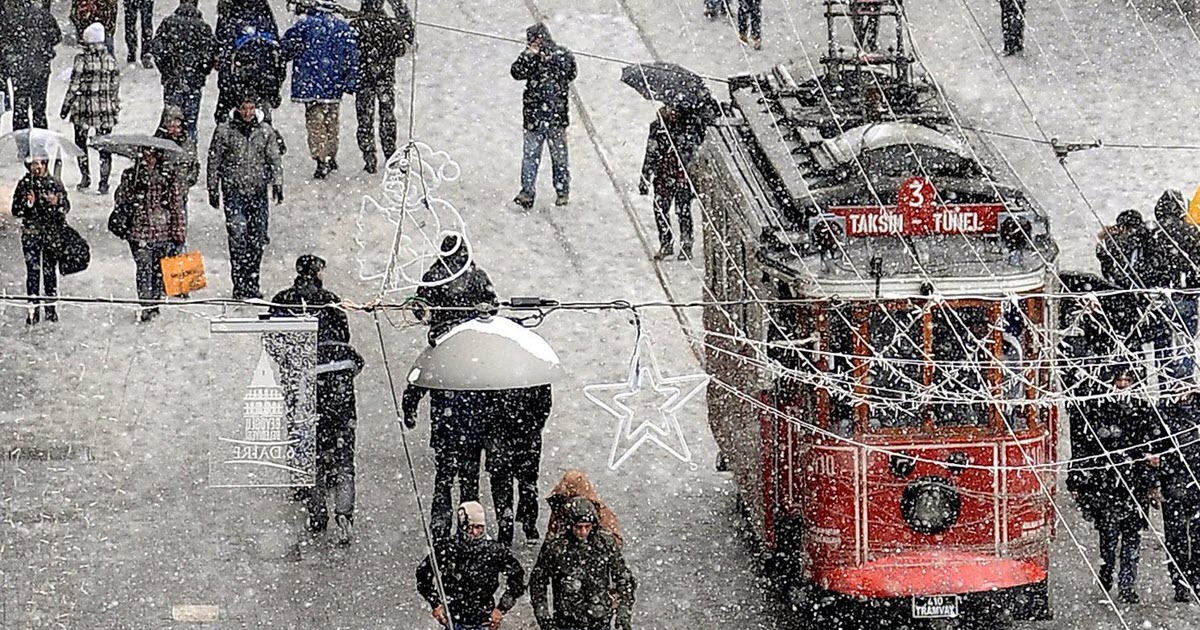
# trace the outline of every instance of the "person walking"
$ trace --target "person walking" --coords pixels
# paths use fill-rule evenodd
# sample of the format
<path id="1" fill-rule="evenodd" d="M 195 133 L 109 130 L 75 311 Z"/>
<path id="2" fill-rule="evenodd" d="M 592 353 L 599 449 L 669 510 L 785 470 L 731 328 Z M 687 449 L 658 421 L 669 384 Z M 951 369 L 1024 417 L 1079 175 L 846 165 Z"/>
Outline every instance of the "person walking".
<path id="1" fill-rule="evenodd" d="M 313 255 L 303 255 L 298 258 L 295 265 L 297 275 L 292 286 L 273 297 L 272 313 L 302 316 L 315 314 L 318 318 L 316 379 L 316 401 L 319 418 L 316 437 L 316 468 L 314 484 L 308 495 L 308 530 L 315 534 L 326 530 L 328 523 L 328 496 L 332 490 L 337 545 L 348 545 L 351 541 L 355 504 L 355 471 L 354 456 L 357 413 L 354 380 L 366 363 L 350 343 L 350 333 L 345 314 L 335 306 L 341 303 L 340 297 L 324 288 L 325 260 Z"/>
<path id="2" fill-rule="evenodd" d="M 569 124 L 568 92 L 571 84 L 577 76 L 577 67 L 573 52 L 555 43 L 546 24 L 538 23 L 526 29 L 527 47 L 512 64 L 510 71 L 512 78 L 526 83 L 523 94 L 523 146 L 521 172 L 521 189 L 513 202 L 525 209 L 532 208 L 536 195 L 536 182 L 544 144 L 548 148 L 552 164 L 553 185 L 556 191 L 556 206 L 564 206 L 569 203 L 570 185 L 569 159 L 566 131 Z"/>
<path id="3" fill-rule="evenodd" d="M 538 486 L 542 445 L 542 433 L 552 408 L 552 388 L 548 385 L 495 391 L 500 406 L 491 413 L 491 419 L 486 426 L 486 468 L 489 474 L 494 508 L 498 521 L 498 541 L 505 546 L 511 546 L 514 535 L 514 519 L 521 524 L 527 543 L 534 544 L 540 537 L 538 527 Z M 515 511 L 513 501 L 514 481 L 518 498 Z"/>
<path id="4" fill-rule="evenodd" d="M 356 34 L 360 50 L 358 85 L 355 101 L 357 126 L 356 139 L 363 156 L 365 173 L 373 174 L 377 172 L 377 158 L 375 150 L 375 113 L 378 108 L 379 120 L 379 139 L 385 164 L 396 150 L 397 123 L 395 113 L 395 63 L 413 43 L 413 29 L 410 21 L 406 26 L 400 19 L 389 17 L 384 11 L 383 0 L 362 0 L 360 14 L 350 22 Z"/>
<path id="5" fill-rule="evenodd" d="M 105 45 L 110 55 L 115 55 L 113 38 L 115 31 L 119 9 L 118 0 L 72 0 L 71 5 L 70 19 L 75 31 L 76 41 L 83 42 L 83 34 L 85 29 L 93 23 L 98 22 L 104 26 L 105 38 Z"/>
<path id="6" fill-rule="evenodd" d="M 430 605 L 434 619 L 449 630 L 498 630 L 503 619 L 525 592 L 524 570 L 507 547 L 486 538 L 486 518 L 483 506 L 475 501 L 462 502 L 457 511 L 457 532 L 453 539 L 435 546 L 435 553 L 426 556 L 418 568 L 416 574 L 418 592 Z M 505 587 L 498 601 L 495 595 L 503 579 Z M 437 583 L 440 578 L 441 592 Z"/>
<path id="7" fill-rule="evenodd" d="M 1095 406 L 1090 414 L 1085 414 L 1084 443 L 1073 445 L 1073 452 L 1103 454 L 1095 464 L 1105 467 L 1071 471 L 1067 485 L 1085 518 L 1093 523 L 1099 534 L 1101 565 L 1098 572 L 1101 588 L 1110 592 L 1116 572 L 1119 597 L 1124 603 L 1137 603 L 1140 599 L 1135 589 L 1141 546 L 1141 530 L 1146 526 L 1151 490 L 1156 485 L 1158 459 L 1146 459 L 1149 443 L 1158 437 L 1157 423 L 1152 417 L 1153 411 L 1147 403 L 1134 397 L 1132 373 L 1125 369 L 1118 369 L 1112 381 L 1113 388 L 1106 399 Z M 1117 572 L 1118 553 L 1120 564 Z"/>
<path id="8" fill-rule="evenodd" d="M 269 191 L 277 205 L 283 202 L 282 165 L 275 130 L 263 120 L 253 96 L 244 96 L 238 108 L 215 130 L 208 153 L 207 180 L 209 203 L 214 208 L 220 208 L 223 197 L 232 273 L 234 299 L 262 298 L 259 288 L 259 273 L 264 246 L 269 242 Z"/>
<path id="9" fill-rule="evenodd" d="M 1178 603 L 1193 603 L 1200 588 L 1200 487 L 1196 484 L 1200 476 L 1200 401 L 1194 391 L 1184 391 L 1171 400 L 1165 401 L 1160 407 L 1164 431 L 1171 439 L 1161 439 L 1152 451 L 1164 453 L 1161 457 L 1160 482 L 1165 545 L 1168 556 L 1168 569 L 1174 592 L 1174 601 Z"/>
<path id="10" fill-rule="evenodd" d="M 430 446 L 434 452 L 435 474 L 433 496 L 431 500 L 431 528 L 436 540 L 445 540 L 450 536 L 451 521 L 452 492 L 457 481 L 460 502 L 478 501 L 480 462 L 486 437 L 485 428 L 488 410 L 496 408 L 495 393 L 488 391 L 460 391 L 431 389 L 409 383 L 402 396 L 402 411 L 406 428 L 416 428 L 419 403 L 428 394 L 430 398 Z"/>
<path id="11" fill-rule="evenodd" d="M 120 106 L 119 92 L 120 78 L 115 60 L 105 46 L 105 33 L 103 25 L 97 22 L 86 28 L 84 32 L 84 50 L 76 55 L 73 63 L 70 81 L 60 113 L 63 119 L 70 118 L 74 128 L 75 143 L 84 153 L 77 159 L 82 178 L 77 189 L 86 191 L 91 185 L 90 162 L 88 154 L 89 134 L 93 129 L 97 137 L 108 135 L 116 125 Z M 113 158 L 109 152 L 101 150 L 99 154 L 100 161 L 98 186 L 97 191 L 103 195 L 108 193 Z"/>
<path id="12" fill-rule="evenodd" d="M 141 53 L 140 58 L 143 67 L 147 69 L 153 69 L 155 65 L 150 49 L 150 45 L 154 34 L 153 24 L 154 0 L 123 0 L 124 22 L 124 37 L 127 50 L 127 63 L 132 65 L 137 63 L 139 59 L 139 49 Z"/>
<path id="13" fill-rule="evenodd" d="M 26 269 L 26 294 L 32 296 L 42 295 L 49 298 L 57 297 L 57 260 L 55 239 L 65 223 L 66 214 L 70 211 L 70 200 L 62 184 L 50 173 L 48 156 L 26 158 L 27 173 L 18 183 L 13 191 L 11 214 L 22 221 L 21 243 Z M 46 321 L 58 322 L 56 307 L 51 303 L 43 307 L 36 301 L 27 314 L 26 325 L 36 325 L 42 318 L 43 308 Z"/>
<path id="14" fill-rule="evenodd" d="M 1011 56 L 1024 52 L 1025 4 L 1025 0 L 1000 0 L 1001 18 L 1001 24 L 1004 46 L 1004 56 Z"/>
<path id="15" fill-rule="evenodd" d="M 128 238 L 136 267 L 136 284 L 138 297 L 143 303 L 139 321 L 146 322 L 159 315 L 159 307 L 153 303 L 164 298 L 164 288 L 161 264 L 162 259 L 182 253 L 186 243 L 187 218 L 184 206 L 185 188 L 183 178 L 167 161 L 160 149 L 145 149 L 136 163 L 124 171 L 113 200 L 131 218 Z"/>
<path id="16" fill-rule="evenodd" d="M 606 630 L 611 627 L 621 630 L 630 630 L 632 608 L 635 598 L 636 582 L 626 564 L 621 550 L 612 536 L 597 527 L 598 515 L 594 504 L 586 498 L 578 497 L 569 501 L 566 507 L 570 532 L 547 538 L 540 551 L 529 581 L 529 591 L 537 623 L 541 630 Z M 552 592 L 553 607 L 547 596 L 548 590 Z"/>
<path id="17" fill-rule="evenodd" d="M 157 64 L 163 89 L 163 104 L 179 107 L 182 112 L 184 128 L 194 143 L 197 139 L 197 126 L 203 89 L 216 60 L 217 50 L 216 40 L 212 29 L 205 21 L 197 6 L 197 0 L 180 0 L 176 11 L 161 22 L 148 49 Z"/>
<path id="18" fill-rule="evenodd" d="M 48 127 L 47 111 L 47 94 L 51 63 L 56 55 L 55 48 L 62 40 L 62 35 L 57 23 L 50 13 L 39 4 L 27 0 L 12 0 L 0 25 L 0 49 L 12 83 L 13 97 L 13 130 Z"/>
<path id="19" fill-rule="evenodd" d="M 314 179 L 323 179 L 338 168 L 337 155 L 339 140 L 339 118 L 340 102 L 343 94 L 352 94 L 356 92 L 359 69 L 359 48 L 357 39 L 349 24 L 332 13 L 336 6 L 331 0 L 315 0 L 305 4 L 303 17 L 284 34 L 281 44 L 284 59 L 292 62 L 292 76 L 291 99 L 305 106 L 305 119 L 310 154 L 316 163 Z"/>
<path id="20" fill-rule="evenodd" d="M 752 46 L 756 50 L 761 50 L 762 46 L 761 39 L 761 0 L 739 0 L 737 20 L 740 43 Z"/>
<path id="21" fill-rule="evenodd" d="M 661 261 L 674 254 L 674 238 L 671 228 L 670 211 L 673 204 L 678 219 L 680 247 L 678 260 L 690 260 L 693 254 L 694 230 L 690 205 L 694 197 L 694 189 L 687 170 L 705 133 L 705 127 L 698 117 L 664 105 L 650 126 L 639 186 L 639 194 L 646 195 L 653 183 L 655 220 L 660 242 L 660 249 L 653 258 Z"/>
<path id="22" fill-rule="evenodd" d="M 431 308 L 423 317 L 430 327 L 428 341 L 432 347 L 437 338 L 461 322 L 473 319 L 482 313 L 478 310 L 467 310 L 485 305 L 495 308 L 497 296 L 488 274 L 476 265 L 472 258 L 468 242 L 457 234 L 444 236 L 439 249 L 440 256 L 422 276 L 422 285 L 416 290 L 416 298 Z"/>
<path id="23" fill-rule="evenodd" d="M 547 538 L 567 533 L 571 526 L 571 517 L 567 508 L 572 500 L 580 497 L 591 501 L 596 508 L 599 528 L 613 537 L 619 547 L 623 547 L 623 537 L 618 519 L 615 514 L 600 498 L 592 482 L 584 471 L 577 469 L 568 469 L 546 499 L 550 509 L 550 516 L 547 528 Z"/>

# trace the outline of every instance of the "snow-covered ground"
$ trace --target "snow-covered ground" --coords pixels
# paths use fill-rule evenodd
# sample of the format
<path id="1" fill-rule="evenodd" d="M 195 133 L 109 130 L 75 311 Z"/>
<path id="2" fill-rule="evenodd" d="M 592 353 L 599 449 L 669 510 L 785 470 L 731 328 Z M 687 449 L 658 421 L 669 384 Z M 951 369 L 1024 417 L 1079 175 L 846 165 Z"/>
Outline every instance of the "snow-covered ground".
<path id="1" fill-rule="evenodd" d="M 342 550 L 302 533 L 303 515 L 276 492 L 207 489 L 213 402 L 239 393 L 244 349 L 207 332 L 213 309 L 169 309 L 154 323 L 139 325 L 129 309 L 63 307 L 61 323 L 26 330 L 20 309 L 0 310 L 0 516 L 0 627 L 170 628 L 173 605 L 219 605 L 219 627 L 435 628 L 412 584 L 424 546 L 373 322 L 364 314 L 350 318 L 355 342 L 369 364 L 359 379 L 358 514 L 355 545 Z M 507 76 L 520 45 L 421 27 L 417 67 L 415 137 L 454 156 L 464 174 L 439 192 L 464 212 L 478 257 L 504 295 L 536 295 L 561 300 L 699 298 L 702 263 L 668 262 L 656 271 L 644 244 L 655 242 L 650 202 L 635 192 L 646 128 L 655 108 L 619 83 L 620 65 L 581 57 L 570 133 L 573 191 L 569 208 L 554 208 L 546 164 L 535 209 L 516 211 L 521 85 Z M 543 491 L 569 466 L 587 469 L 625 527 L 628 559 L 640 585 L 634 619 L 637 628 L 773 628 L 776 623 L 742 540 L 732 482 L 712 469 L 716 453 L 699 403 L 679 415 L 696 467 L 645 446 L 615 473 L 605 467 L 614 423 L 582 395 L 583 385 L 623 379 L 635 332 L 623 314 L 561 312 L 537 329 L 557 348 L 566 369 L 546 436 Z M 1167 1 L 1159 11 L 1106 0 L 1060 0 L 1030 7 L 1028 54 L 1003 63 L 1048 134 L 1064 139 L 1185 144 L 1198 141 L 1194 55 L 1200 45 Z M 763 52 L 743 51 L 729 25 L 704 19 L 699 0 L 451 0 L 420 3 L 419 20 L 519 38 L 540 13 L 562 43 L 574 49 L 635 61 L 658 55 L 714 77 L 765 68 L 778 60 L 819 53 L 825 32 L 817 2 L 765 2 Z M 272 211 L 272 240 L 263 264 L 264 293 L 290 284 L 295 256 L 312 251 L 328 259 L 327 286 L 347 299 L 366 301 L 376 288 L 357 279 L 358 200 L 379 184 L 359 170 L 351 100 L 342 108 L 341 170 L 324 183 L 312 182 L 300 106 L 286 103 L 274 117 L 290 148 L 285 160 L 287 202 Z M 1070 187 L 1047 147 L 1007 140 L 997 142 L 1054 217 L 1064 268 L 1090 267 L 1094 233 L 1126 206 L 1148 210 L 1164 186 L 1192 189 L 1191 153 L 1100 149 L 1073 155 L 1068 162 L 1096 216 Z M 960 0 L 909 4 L 913 31 L 929 68 L 976 125 L 1023 135 L 1038 135 Z M 1104 608 L 1075 546 L 1061 526 L 1052 573 L 1057 620 L 1044 627 L 1190 627 L 1195 614 L 1172 605 L 1161 552 L 1148 534 L 1141 581 L 1144 603 L 1118 615 Z M 73 193 L 72 221 L 93 245 L 92 269 L 60 283 L 63 294 L 133 296 L 133 266 L 127 248 L 104 230 L 110 199 Z M 204 253 L 211 282 L 203 296 L 225 296 L 231 291 L 223 222 L 199 188 L 192 191 L 189 244 Z M 123 73 L 121 128 L 149 132 L 157 120 L 161 95 L 156 72 L 131 68 Z M 700 370 L 672 312 L 647 311 L 646 328 L 668 375 Z M 0 218 L 0 290 L 24 293 L 18 224 L 4 213 Z M 424 329 L 385 327 L 389 356 L 404 367 L 424 345 Z M 425 417 L 411 439 L 424 506 L 433 481 Z M 999 48 L 998 8 L 986 0 L 967 0 Z M 1095 536 L 1064 501 L 1066 521 L 1092 557 Z M 205 95 L 201 119 L 202 150 L 211 134 L 215 77 Z M 402 134 L 407 125 L 408 63 L 401 64 L 398 98 Z M 20 175 L 19 165 L 0 165 L 0 204 Z M 534 628 L 531 610 L 523 600 L 504 627 Z M 59 105 L 66 83 L 52 79 L 50 112 Z M 7 457 L 17 447 L 47 455 L 40 461 Z M 62 46 L 55 74 L 68 67 L 75 49 Z M 63 179 L 72 188 L 79 176 L 69 163 Z M 203 0 L 200 7 L 211 20 L 216 2 Z M 521 547 L 519 555 L 528 567 L 535 551 Z M 158 19 L 175 7 L 159 0 Z M 290 24 L 280 0 L 276 15 Z"/>

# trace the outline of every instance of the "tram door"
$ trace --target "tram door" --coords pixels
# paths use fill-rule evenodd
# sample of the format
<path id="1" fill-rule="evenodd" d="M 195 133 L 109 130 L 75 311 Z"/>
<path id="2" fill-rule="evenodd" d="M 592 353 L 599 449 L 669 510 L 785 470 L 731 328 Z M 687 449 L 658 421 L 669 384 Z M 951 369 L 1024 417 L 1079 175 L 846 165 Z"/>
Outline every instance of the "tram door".
<path id="1" fill-rule="evenodd" d="M 771 495 L 767 497 L 769 506 L 773 506 L 771 520 L 777 545 L 797 544 L 805 491 L 801 461 L 812 440 L 810 428 L 818 422 L 812 389 L 802 375 L 814 368 L 810 350 L 813 342 L 812 309 L 810 305 L 776 304 L 768 311 L 765 319 L 766 355 L 775 375 L 771 384 L 769 407 L 777 412 L 763 419 L 763 443 L 770 446 L 770 452 L 764 452 L 764 461 L 768 466 L 765 477 L 771 479 Z M 780 282 L 775 291 L 779 299 L 794 299 L 794 295 L 786 284 Z"/>

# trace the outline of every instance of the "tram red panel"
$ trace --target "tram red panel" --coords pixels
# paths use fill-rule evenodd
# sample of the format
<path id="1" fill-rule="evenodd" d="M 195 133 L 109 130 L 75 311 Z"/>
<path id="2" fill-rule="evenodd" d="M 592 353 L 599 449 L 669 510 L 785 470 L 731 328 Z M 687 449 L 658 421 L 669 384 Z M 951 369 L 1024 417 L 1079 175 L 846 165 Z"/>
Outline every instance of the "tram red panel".
<path id="1" fill-rule="evenodd" d="M 1006 545 L 1012 557 L 1040 558 L 1044 561 L 1048 554 L 1054 516 L 1052 499 L 1055 486 L 1054 474 L 1049 470 L 1018 470 L 1022 466 L 1050 463 L 1050 441 L 1046 435 L 1034 440 L 1006 445 L 1005 460 L 1006 467 L 1005 484 Z"/>
<path id="2" fill-rule="evenodd" d="M 797 472 L 800 487 L 806 499 L 803 503 L 806 551 L 814 567 L 838 567 L 856 564 L 859 552 L 858 527 L 856 521 L 858 506 L 857 482 L 860 478 L 857 448 L 852 447 L 816 445 L 801 453 Z"/>

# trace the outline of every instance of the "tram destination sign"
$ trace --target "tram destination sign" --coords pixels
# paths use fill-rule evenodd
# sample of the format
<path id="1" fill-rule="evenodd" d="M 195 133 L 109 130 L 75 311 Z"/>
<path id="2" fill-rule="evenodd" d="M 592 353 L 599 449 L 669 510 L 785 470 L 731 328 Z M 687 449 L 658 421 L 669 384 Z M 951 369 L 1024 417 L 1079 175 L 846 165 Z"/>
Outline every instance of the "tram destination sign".
<path id="1" fill-rule="evenodd" d="M 998 230 L 999 216 L 1004 210 L 1003 204 L 936 204 L 937 195 L 932 183 L 923 178 L 915 177 L 905 181 L 897 192 L 897 205 L 847 206 L 830 207 L 829 212 L 844 219 L 846 236 L 854 237 L 891 236 L 967 235 L 994 233 Z"/>

